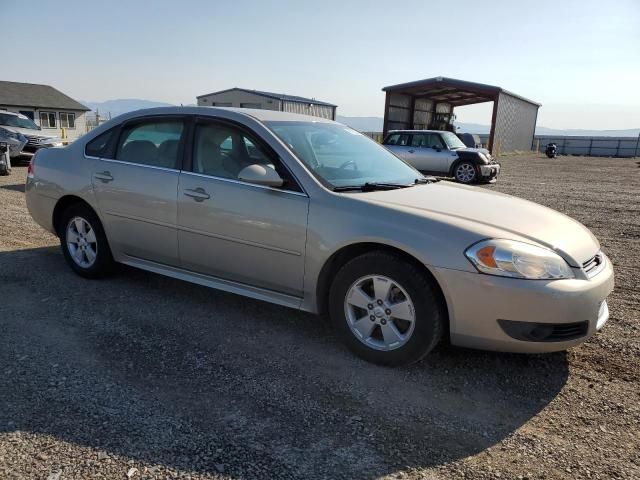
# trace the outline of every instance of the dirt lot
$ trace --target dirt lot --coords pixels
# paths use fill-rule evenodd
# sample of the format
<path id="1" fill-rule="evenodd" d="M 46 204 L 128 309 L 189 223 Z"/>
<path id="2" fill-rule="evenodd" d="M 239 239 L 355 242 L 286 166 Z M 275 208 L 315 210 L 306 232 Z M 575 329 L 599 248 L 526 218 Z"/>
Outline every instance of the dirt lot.
<path id="1" fill-rule="evenodd" d="M 568 352 L 533 357 L 444 348 L 416 366 L 388 370 L 356 359 L 338 342 L 326 324 L 314 316 L 126 268 L 106 281 L 84 281 L 65 267 L 56 239 L 31 222 L 22 195 L 26 169 L 17 167 L 10 177 L 0 177 L 0 479 L 158 478 L 420 478 L 433 479 L 456 478 L 640 478 L 640 167 L 635 160 L 565 157 L 555 160 L 522 156 L 503 160 L 503 173 L 496 185 L 484 187 L 521 196 L 565 212 L 591 228 L 616 266 L 617 286 L 610 299 L 611 319 L 605 330 L 585 344 Z"/>

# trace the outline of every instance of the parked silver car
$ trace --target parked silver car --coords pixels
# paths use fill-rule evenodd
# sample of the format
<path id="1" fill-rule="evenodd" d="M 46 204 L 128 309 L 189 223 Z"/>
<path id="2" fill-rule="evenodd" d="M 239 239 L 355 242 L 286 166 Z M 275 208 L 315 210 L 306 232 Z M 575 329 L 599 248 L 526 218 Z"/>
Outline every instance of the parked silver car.
<path id="1" fill-rule="evenodd" d="M 609 317 L 606 298 L 613 288 L 613 268 L 592 234 L 578 222 L 552 210 L 521 199 L 476 188 L 429 179 L 368 138 L 343 125 L 318 118 L 265 110 L 180 107 L 145 110 L 126 114 L 104 124 L 67 147 L 39 151 L 31 163 L 25 190 L 30 215 L 42 226 L 60 237 L 64 258 L 75 272 L 89 278 L 104 276 L 118 262 L 184 280 L 312 312 L 328 312 L 339 334 L 356 353 L 373 362 L 395 366 L 418 360 L 446 338 L 456 345 L 519 352 L 545 352 L 565 349 L 583 341 L 600 329 Z"/>
<path id="2" fill-rule="evenodd" d="M 500 171 L 500 165 L 486 148 L 468 148 L 453 132 L 432 130 L 396 130 L 388 132 L 383 141 L 383 145 L 392 152 L 422 172 L 455 177 L 458 182 L 468 184 L 481 181 L 487 182 L 494 181 Z"/>
<path id="3" fill-rule="evenodd" d="M 20 142 L 22 146 L 20 149 L 16 148 L 11 148 L 10 155 L 12 158 L 21 156 L 30 157 L 39 149 L 53 147 L 62 146 L 62 139 L 57 135 L 45 132 L 29 118 L 24 115 L 18 113 L 6 111 L 0 111 L 0 137 L 12 138 L 16 143 Z"/>

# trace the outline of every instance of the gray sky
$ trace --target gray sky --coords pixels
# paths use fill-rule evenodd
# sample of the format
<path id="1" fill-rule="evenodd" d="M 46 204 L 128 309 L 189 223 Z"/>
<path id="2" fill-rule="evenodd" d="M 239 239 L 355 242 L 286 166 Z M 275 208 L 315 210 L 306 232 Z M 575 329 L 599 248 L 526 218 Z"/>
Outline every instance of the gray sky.
<path id="1" fill-rule="evenodd" d="M 309 96 L 339 104 L 338 114 L 349 116 L 382 116 L 384 105 L 382 86 L 436 76 L 446 76 L 497 85 L 543 104 L 537 124 L 557 128 L 623 129 L 640 127 L 640 0 L 576 1 L 495 1 L 459 0 L 455 2 L 401 1 L 290 1 L 278 0 L 190 1 L 32 1 L 0 0 L 3 58 L 12 68 L 0 68 L 0 79 L 51 84 L 78 100 L 97 101 L 120 98 L 138 98 L 176 103 L 194 103 L 197 95 L 236 86 Z M 460 121 L 490 123 L 490 104 L 456 109 Z"/>

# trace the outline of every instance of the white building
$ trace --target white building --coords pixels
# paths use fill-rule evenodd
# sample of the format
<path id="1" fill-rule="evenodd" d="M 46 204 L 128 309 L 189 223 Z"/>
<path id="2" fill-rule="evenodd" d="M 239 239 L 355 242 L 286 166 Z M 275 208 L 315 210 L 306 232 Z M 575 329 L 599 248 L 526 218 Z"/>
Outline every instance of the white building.
<path id="1" fill-rule="evenodd" d="M 310 98 L 239 88 L 234 88 L 197 96 L 197 106 L 210 106 L 266 109 L 310 115 L 335 120 L 337 105 Z"/>
<path id="2" fill-rule="evenodd" d="M 56 89 L 47 85 L 4 81 L 0 81 L 0 110 L 18 112 L 30 118 L 45 131 L 59 136 L 63 136 L 72 141 L 87 132 L 85 113 L 90 109 Z"/>

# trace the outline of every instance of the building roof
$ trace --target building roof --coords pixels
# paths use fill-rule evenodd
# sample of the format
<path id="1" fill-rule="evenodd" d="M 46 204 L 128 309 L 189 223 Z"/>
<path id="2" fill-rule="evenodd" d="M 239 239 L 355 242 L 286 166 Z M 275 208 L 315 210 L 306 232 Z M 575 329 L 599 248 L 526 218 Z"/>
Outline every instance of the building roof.
<path id="1" fill-rule="evenodd" d="M 38 109 L 46 108 L 64 110 L 72 110 L 89 111 L 90 109 L 56 89 L 48 85 L 26 83 L 6 81 L 0 81 L 0 105 L 23 106 L 33 107 Z"/>
<path id="2" fill-rule="evenodd" d="M 316 99 L 277 93 L 235 87 L 224 90 L 198 96 L 196 98 L 200 98 L 236 90 L 239 91 L 246 92 L 273 99 L 283 101 L 328 106 L 333 107 L 337 107 L 337 105 L 326 102 L 320 101 Z"/>
<path id="3" fill-rule="evenodd" d="M 509 95 L 536 106 L 540 107 L 541 104 L 528 99 L 508 91 L 500 87 L 490 85 L 444 77 L 435 77 L 416 81 L 384 87 L 383 91 L 409 94 L 418 97 L 428 98 L 436 101 L 449 103 L 455 106 L 459 106 L 492 101 L 501 93 Z"/>

